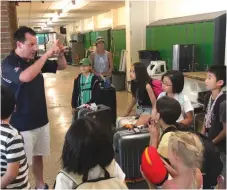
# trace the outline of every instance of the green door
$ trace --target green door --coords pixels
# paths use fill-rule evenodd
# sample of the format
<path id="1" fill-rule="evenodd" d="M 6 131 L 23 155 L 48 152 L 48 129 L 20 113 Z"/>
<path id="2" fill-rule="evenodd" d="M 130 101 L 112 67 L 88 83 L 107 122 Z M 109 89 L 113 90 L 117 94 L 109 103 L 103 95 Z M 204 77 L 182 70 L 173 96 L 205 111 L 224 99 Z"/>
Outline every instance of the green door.
<path id="1" fill-rule="evenodd" d="M 204 22 L 203 24 L 204 38 L 204 48 L 205 60 L 204 64 L 205 62 L 205 68 L 207 64 L 208 67 L 211 66 L 213 63 L 214 65 L 213 60 L 213 51 L 214 39 L 214 35 L 215 29 L 214 22 L 210 22 L 212 21 L 208 22 Z"/>
<path id="2" fill-rule="evenodd" d="M 84 47 L 85 49 L 89 49 L 89 48 L 91 45 L 91 33 L 89 32 L 87 33 L 85 33 L 84 36 Z"/>
<path id="3" fill-rule="evenodd" d="M 148 50 L 152 50 L 152 46 L 151 45 L 152 40 L 151 37 L 152 39 L 151 32 L 151 27 L 147 27 L 146 30 L 146 49 Z"/>
<path id="4" fill-rule="evenodd" d="M 123 30 L 113 30 L 112 33 L 112 42 L 113 56 L 114 68 L 115 70 L 119 70 L 119 67 L 121 55 L 121 51 L 126 49 L 126 36 L 125 29 L 121 29 Z"/>
<path id="5" fill-rule="evenodd" d="M 203 28 L 203 23 L 196 23 L 194 24 L 195 32 L 195 46 L 196 44 L 195 49 L 195 63 L 197 63 L 196 69 L 199 71 L 205 70 L 204 69 L 204 64 L 205 58 L 204 51 L 203 47 L 204 48 L 204 41 L 203 37 L 204 39 L 203 31 L 204 33 Z"/>

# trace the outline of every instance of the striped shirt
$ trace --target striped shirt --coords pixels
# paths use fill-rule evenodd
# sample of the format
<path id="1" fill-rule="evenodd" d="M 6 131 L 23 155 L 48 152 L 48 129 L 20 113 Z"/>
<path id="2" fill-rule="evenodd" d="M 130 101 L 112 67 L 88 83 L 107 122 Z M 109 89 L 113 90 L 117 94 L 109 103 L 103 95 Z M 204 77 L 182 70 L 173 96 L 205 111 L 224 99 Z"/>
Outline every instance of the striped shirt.
<path id="1" fill-rule="evenodd" d="M 1 123 L 0 129 L 1 135 L 0 134 L 1 146 L 0 144 L 1 157 L 0 161 L 1 165 L 1 169 L 0 174 L 1 172 L 1 178 L 6 173 L 7 169 L 7 164 L 18 162 L 20 163 L 18 175 L 11 184 L 10 184 L 5 188 L 8 189 L 30 189 L 30 185 L 28 181 L 28 165 L 26 156 L 24 148 L 24 143 L 23 138 L 16 129 L 9 125 L 10 124 L 5 124 Z"/>

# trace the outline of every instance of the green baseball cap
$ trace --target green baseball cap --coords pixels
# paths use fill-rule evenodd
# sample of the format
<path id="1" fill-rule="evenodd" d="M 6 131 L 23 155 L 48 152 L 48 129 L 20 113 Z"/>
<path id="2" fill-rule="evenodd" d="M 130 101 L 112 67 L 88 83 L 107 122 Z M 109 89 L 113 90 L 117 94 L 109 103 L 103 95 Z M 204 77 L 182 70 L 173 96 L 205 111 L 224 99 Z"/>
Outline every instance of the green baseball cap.
<path id="1" fill-rule="evenodd" d="M 86 58 L 82 58 L 84 59 L 80 60 L 79 65 L 82 66 L 90 66 L 91 64 L 91 63 L 90 59 Z"/>

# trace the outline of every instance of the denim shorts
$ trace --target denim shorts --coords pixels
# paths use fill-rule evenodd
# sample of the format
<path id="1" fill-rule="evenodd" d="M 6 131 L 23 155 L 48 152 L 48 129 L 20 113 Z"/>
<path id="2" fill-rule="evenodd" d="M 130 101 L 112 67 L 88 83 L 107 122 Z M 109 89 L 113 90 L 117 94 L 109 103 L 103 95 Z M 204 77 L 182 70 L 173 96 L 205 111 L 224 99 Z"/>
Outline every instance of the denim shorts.
<path id="1" fill-rule="evenodd" d="M 147 107 L 141 106 L 138 105 L 136 110 L 136 114 L 139 116 L 144 115 L 151 115 L 152 111 L 152 108 L 151 107 Z"/>

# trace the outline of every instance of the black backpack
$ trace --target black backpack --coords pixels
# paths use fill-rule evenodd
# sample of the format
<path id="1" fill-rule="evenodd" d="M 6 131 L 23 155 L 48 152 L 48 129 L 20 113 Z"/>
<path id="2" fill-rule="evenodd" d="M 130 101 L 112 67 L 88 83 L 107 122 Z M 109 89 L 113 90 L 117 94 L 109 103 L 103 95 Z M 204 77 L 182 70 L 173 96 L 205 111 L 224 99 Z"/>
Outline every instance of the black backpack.
<path id="1" fill-rule="evenodd" d="M 220 174 L 221 174 L 223 166 L 223 164 L 220 157 L 220 153 L 217 147 L 205 136 L 199 133 L 196 133 L 204 146 L 204 152 L 202 169 L 201 171 L 203 175 L 203 189 L 209 189 L 214 188 L 217 184 L 217 179 Z"/>

